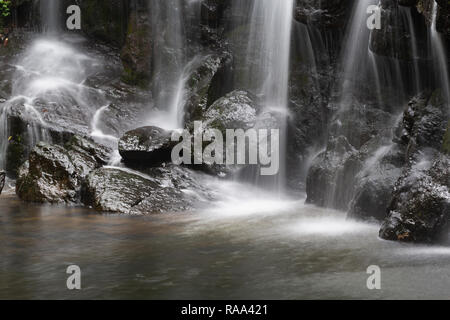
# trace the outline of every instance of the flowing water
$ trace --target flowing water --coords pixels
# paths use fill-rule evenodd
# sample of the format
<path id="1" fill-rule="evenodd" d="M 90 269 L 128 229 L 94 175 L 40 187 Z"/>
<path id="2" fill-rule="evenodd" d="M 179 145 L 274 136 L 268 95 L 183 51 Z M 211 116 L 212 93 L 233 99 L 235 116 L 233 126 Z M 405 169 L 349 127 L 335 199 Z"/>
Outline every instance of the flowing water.
<path id="1" fill-rule="evenodd" d="M 279 173 L 274 178 L 262 179 L 256 173 L 249 179 L 258 185 L 262 185 L 282 194 L 285 182 L 286 127 L 288 114 L 288 89 L 291 43 L 294 1 L 290 0 L 255 0 L 250 11 L 250 26 L 247 50 L 246 66 L 248 67 L 244 80 L 248 88 L 254 92 L 262 100 L 263 113 L 269 112 L 275 115 L 278 120 L 280 137 L 279 141 L 280 165 Z"/>
<path id="2" fill-rule="evenodd" d="M 200 1 L 194 0 L 186 2 L 179 0 L 150 0 L 149 4 L 152 15 L 152 40 L 154 41 L 153 56 L 153 77 L 152 84 L 155 101 L 155 106 L 157 110 L 150 113 L 148 124 L 153 125 L 167 129 L 178 129 L 184 127 L 184 114 L 186 82 L 200 60 L 200 55 L 192 54 L 189 49 L 188 44 L 190 40 L 189 27 L 190 17 L 198 21 L 200 14 Z"/>
<path id="3" fill-rule="evenodd" d="M 58 33 L 61 29 L 61 18 L 59 15 L 61 11 L 61 0 L 39 0 L 40 8 L 40 12 L 41 24 L 42 28 L 45 32 L 52 33 Z"/>
<path id="4" fill-rule="evenodd" d="M 450 78 L 448 64 L 447 65 L 448 58 L 446 52 L 445 45 L 440 35 L 436 29 L 436 22 L 437 16 L 438 6 L 436 2 L 434 2 L 433 7 L 433 12 L 431 30 L 431 35 L 433 56 L 435 63 L 435 70 L 437 70 L 438 78 L 438 82 L 442 88 L 443 94 L 450 107 Z"/>
<path id="5" fill-rule="evenodd" d="M 10 115 L 17 115 L 28 122 L 27 133 L 21 139 L 29 151 L 39 141 L 51 142 L 49 132 L 55 124 L 59 127 L 72 132 L 84 133 L 89 130 L 91 120 L 97 109 L 106 104 L 105 99 L 101 90 L 85 85 L 86 78 L 95 73 L 103 66 L 97 60 L 80 52 L 76 49 L 84 40 L 75 36 L 53 35 L 38 36 L 18 59 L 12 81 L 12 91 L 11 98 L 0 106 L 0 133 L 1 137 L 0 154 L 0 168 L 5 168 L 6 164 L 7 149 L 9 144 L 10 136 Z"/>
<path id="6" fill-rule="evenodd" d="M 232 184 L 222 187 L 223 200 L 210 206 L 207 212 L 141 217 L 96 214 L 89 209 L 49 207 L 22 203 L 13 196 L 2 194 L 0 202 L 0 241 L 3 245 L 0 263 L 0 298 L 69 299 L 288 299 L 382 299 L 425 298 L 448 299 L 450 280 L 450 249 L 446 247 L 416 246 L 383 241 L 377 238 L 378 226 L 347 221 L 344 213 L 304 205 L 302 200 L 281 200 L 268 196 L 256 199 L 252 192 Z M 82 272 L 82 290 L 74 292 L 66 290 L 66 267 L 74 264 L 79 265 Z M 379 265 L 382 271 L 382 290 L 368 290 L 366 284 L 368 276 L 366 269 L 371 265 Z"/>

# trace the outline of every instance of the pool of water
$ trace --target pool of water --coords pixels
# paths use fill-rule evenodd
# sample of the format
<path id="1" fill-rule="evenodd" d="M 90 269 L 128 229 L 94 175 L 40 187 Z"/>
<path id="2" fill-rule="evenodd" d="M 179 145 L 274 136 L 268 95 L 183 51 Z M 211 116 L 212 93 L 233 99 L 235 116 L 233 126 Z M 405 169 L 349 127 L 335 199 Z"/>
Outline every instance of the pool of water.
<path id="1" fill-rule="evenodd" d="M 239 191 L 239 195 L 229 195 L 202 212 L 138 217 L 99 214 L 87 209 L 34 205 L 21 202 L 10 191 L 0 197 L 0 299 L 352 299 L 391 299 L 450 298 L 450 246 L 423 246 L 394 243 L 381 240 L 377 237 L 379 226 L 347 221 L 344 213 L 305 205 L 303 199 L 282 201 L 265 196 L 248 197 L 247 193 Z M 66 267 L 76 264 L 82 269 L 82 291 L 69 291 L 66 286 Z M 381 267 L 381 290 L 368 290 L 366 283 L 369 276 L 366 271 L 371 264 Z"/>

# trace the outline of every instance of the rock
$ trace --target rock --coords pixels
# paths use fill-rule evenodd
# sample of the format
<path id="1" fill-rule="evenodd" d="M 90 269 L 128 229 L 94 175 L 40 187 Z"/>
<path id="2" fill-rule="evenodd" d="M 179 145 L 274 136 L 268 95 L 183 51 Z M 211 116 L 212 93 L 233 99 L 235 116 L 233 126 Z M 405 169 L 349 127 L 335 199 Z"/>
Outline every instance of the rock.
<path id="1" fill-rule="evenodd" d="M 409 102 L 408 106 L 403 115 L 403 128 L 401 137 L 401 141 L 407 148 L 406 158 L 417 158 L 424 149 L 430 149 L 441 150 L 443 142 L 443 138 L 447 129 L 449 114 L 447 106 L 442 97 L 441 90 L 436 90 L 431 94 L 427 93 L 423 93 L 414 98 Z"/>
<path id="2" fill-rule="evenodd" d="M 231 6 L 231 0 L 203 0 L 201 4 L 200 20 L 201 28 L 201 36 L 203 44 L 207 45 L 209 48 L 214 47 L 222 47 L 223 45 L 222 37 L 226 24 L 225 20 L 226 16 L 226 12 Z"/>
<path id="3" fill-rule="evenodd" d="M 410 7 L 412 6 L 416 6 L 418 2 L 418 0 L 399 0 L 398 3 L 398 4 L 402 6 L 406 6 Z"/>
<path id="4" fill-rule="evenodd" d="M 436 23 L 436 27 L 437 31 L 441 33 L 448 39 L 450 39 L 450 2 L 447 1 L 449 0 L 437 0 L 438 6 L 439 4 Z"/>
<path id="5" fill-rule="evenodd" d="M 64 146 L 54 145 L 50 145 L 42 142 L 36 145 L 30 154 L 29 159 L 19 170 L 19 176 L 16 185 L 16 193 L 24 201 L 43 203 L 60 203 L 75 204 L 80 202 L 80 196 L 81 184 L 84 178 L 93 170 L 105 164 L 106 164 L 110 150 L 91 141 L 80 137 L 74 137 L 71 141 Z"/>
<path id="6" fill-rule="evenodd" d="M 383 22 L 380 29 L 375 29 L 371 31 L 370 45 L 370 49 L 376 54 L 380 56 L 409 61 L 416 59 L 420 59 L 424 60 L 428 59 L 427 26 L 425 18 L 418 13 L 416 9 L 400 7 L 395 1 L 381 1 L 381 18 Z M 417 41 L 416 48 L 413 48 L 413 40 Z M 410 24 L 414 25 L 414 30 L 411 30 Z"/>
<path id="7" fill-rule="evenodd" d="M 124 0 L 80 0 L 80 6 L 83 16 L 82 31 L 91 37 L 103 41 L 116 47 L 121 47 L 124 45 L 126 36 L 128 22 L 129 8 L 129 2 Z"/>
<path id="8" fill-rule="evenodd" d="M 0 171 L 0 196 L 1 194 L 5 184 L 6 177 L 6 173 L 4 171 Z"/>
<path id="9" fill-rule="evenodd" d="M 348 214 L 348 218 L 358 220 L 374 220 L 381 221 L 386 218 L 386 209 L 392 197 L 392 191 L 395 185 L 402 173 L 402 169 L 405 164 L 404 154 L 405 150 L 396 144 L 391 144 L 383 146 L 375 152 L 375 154 L 368 158 L 363 165 L 363 169 L 358 174 L 355 179 L 355 194 L 350 204 L 350 209 Z"/>
<path id="10" fill-rule="evenodd" d="M 232 56 L 226 52 L 221 54 L 212 54 L 205 57 L 195 69 L 190 76 L 187 82 L 186 89 L 187 100 L 185 110 L 185 122 L 189 124 L 197 120 L 202 120 L 202 117 L 207 108 L 218 99 L 231 91 L 232 75 L 232 65 L 233 63 Z"/>
<path id="11" fill-rule="evenodd" d="M 442 150 L 443 153 L 449 155 L 450 155 L 450 121 L 449 121 L 446 132 L 443 139 Z"/>
<path id="12" fill-rule="evenodd" d="M 363 187 L 364 183 L 358 184 L 358 180 L 363 178 L 360 174 L 368 158 L 372 155 L 383 145 L 388 145 L 391 132 L 392 115 L 370 104 L 364 104 L 355 99 L 353 102 L 339 112 L 329 126 L 327 148 L 313 162 L 306 179 L 307 202 L 313 204 L 347 211 L 350 207 L 350 203 L 358 190 L 357 186 Z"/>
<path id="13" fill-rule="evenodd" d="M 430 169 L 424 172 L 420 172 L 417 168 L 412 168 L 406 171 L 404 175 L 400 178 L 395 187 L 392 201 L 388 209 L 389 214 L 383 223 L 380 230 L 380 237 L 387 240 L 401 241 L 406 242 L 436 243 L 446 239 L 448 236 L 448 224 L 450 216 L 450 160 L 447 156 L 441 155 L 436 160 Z"/>
<path id="14" fill-rule="evenodd" d="M 256 100 L 248 91 L 236 90 L 219 99 L 208 108 L 202 117 L 203 121 L 207 127 L 217 129 L 225 133 L 226 129 L 240 129 L 247 130 L 255 126 L 257 119 L 257 115 L 260 109 L 256 102 Z"/>
<path id="15" fill-rule="evenodd" d="M 150 81 L 152 74 L 152 65 L 153 57 L 152 53 L 153 45 L 150 16 L 147 6 L 139 1 L 133 1 L 131 5 L 125 44 L 122 49 L 121 53 L 121 57 L 124 69 L 122 79 L 125 82 L 132 85 L 138 85 L 145 87 Z"/>
<path id="16" fill-rule="evenodd" d="M 326 150 L 315 159 L 308 173 L 306 188 L 307 194 L 307 203 L 325 207 L 329 207 L 346 210 L 348 209 L 348 205 L 353 195 L 353 180 L 360 169 L 362 165 L 361 161 L 358 157 L 358 152 L 348 141 L 345 137 L 341 136 L 330 141 Z M 344 189 L 338 186 L 346 186 Z"/>
<path id="17" fill-rule="evenodd" d="M 321 28 L 332 29 L 334 28 L 345 29 L 348 20 L 353 8 L 354 2 L 353 0 L 330 0 L 326 1 L 314 0 L 297 0 L 295 10 L 294 16 L 296 20 L 302 23 Z"/>
<path id="18" fill-rule="evenodd" d="M 158 165 L 171 160 L 171 152 L 176 143 L 171 141 L 172 132 L 153 126 L 145 126 L 125 133 L 119 141 L 119 152 L 125 163 L 131 166 L 136 166 L 149 167 Z"/>
<path id="19" fill-rule="evenodd" d="M 204 200 L 212 199 L 200 182 L 196 180 L 198 176 L 184 168 L 176 166 L 167 166 L 163 168 L 152 168 L 143 173 L 127 169 L 111 168 L 101 168 L 92 172 L 87 178 L 83 188 L 83 201 L 85 205 L 90 206 L 99 211 L 117 213 L 137 215 L 144 214 L 179 212 L 185 212 L 199 207 Z"/>
<path id="20" fill-rule="evenodd" d="M 436 0 L 438 6 L 436 21 L 436 28 L 438 32 L 442 34 L 448 39 L 450 39 L 450 3 L 446 0 Z M 419 0 L 417 6 L 419 12 L 427 19 L 428 25 L 431 25 L 432 20 L 433 16 L 433 8 L 435 0 Z"/>

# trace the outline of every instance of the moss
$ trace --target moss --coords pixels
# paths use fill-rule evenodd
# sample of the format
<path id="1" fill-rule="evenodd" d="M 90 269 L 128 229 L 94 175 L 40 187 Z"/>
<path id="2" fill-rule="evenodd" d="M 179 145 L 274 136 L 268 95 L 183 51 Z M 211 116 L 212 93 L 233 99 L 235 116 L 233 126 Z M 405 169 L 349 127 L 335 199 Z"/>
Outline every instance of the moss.
<path id="1" fill-rule="evenodd" d="M 447 127 L 447 130 L 444 136 L 442 148 L 442 152 L 450 156 L 450 120 Z"/>
<path id="2" fill-rule="evenodd" d="M 131 85 L 135 85 L 140 87 L 144 89 L 149 87 L 150 82 L 147 76 L 143 74 L 133 70 L 132 68 L 125 66 L 122 74 L 121 79 L 124 83 Z"/>
<path id="3" fill-rule="evenodd" d="M 429 103 L 430 105 L 435 106 L 442 106 L 445 104 L 442 91 L 441 89 L 438 89 L 434 90 L 430 98 Z"/>
<path id="4" fill-rule="evenodd" d="M 119 47 L 120 47 L 124 44 L 127 26 L 127 11 L 126 13 L 124 2 L 120 0 L 113 1 L 109 0 L 88 0 L 82 2 L 83 21 L 83 30 L 88 34 L 96 38 Z"/>

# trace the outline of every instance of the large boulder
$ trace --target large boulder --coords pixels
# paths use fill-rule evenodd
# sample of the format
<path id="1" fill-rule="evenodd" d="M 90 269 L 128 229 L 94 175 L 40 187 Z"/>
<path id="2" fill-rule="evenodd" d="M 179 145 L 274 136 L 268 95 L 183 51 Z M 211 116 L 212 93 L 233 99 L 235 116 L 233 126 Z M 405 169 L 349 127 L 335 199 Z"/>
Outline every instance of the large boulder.
<path id="1" fill-rule="evenodd" d="M 394 143 L 390 143 L 382 146 L 370 157 L 363 164 L 363 168 L 358 174 L 355 179 L 355 194 L 350 204 L 350 209 L 348 213 L 348 218 L 359 220 L 373 220 L 382 221 L 386 216 L 386 209 L 392 197 L 392 191 L 395 185 L 402 173 L 402 169 L 405 164 L 405 159 L 404 157 L 405 149 Z"/>
<path id="2" fill-rule="evenodd" d="M 143 214 L 166 213 L 192 210 L 199 207 L 211 197 L 207 191 L 200 182 L 198 175 L 182 167 L 168 165 L 170 166 L 149 169 L 144 173 L 121 168 L 101 168 L 92 172 L 86 179 L 83 189 L 83 201 L 85 205 L 90 206 L 99 211 L 106 212 L 138 215 Z"/>
<path id="3" fill-rule="evenodd" d="M 16 186 L 16 192 L 21 199 L 29 202 L 46 203 L 63 203 L 72 204 L 79 203 L 80 197 L 81 184 L 84 178 L 93 170 L 107 163 L 110 154 L 110 150 L 87 139 L 75 136 L 65 146 L 51 145 L 42 142 L 37 144 L 30 154 L 29 159 L 19 170 L 19 175 Z"/>
<path id="4" fill-rule="evenodd" d="M 136 166 L 147 167 L 156 166 L 171 160 L 171 153 L 175 143 L 171 140 L 172 132 L 153 126 L 146 126 L 130 131 L 124 134 L 119 141 L 119 152 L 126 164 L 132 166 Z"/>
<path id="5" fill-rule="evenodd" d="M 255 97 L 246 91 L 240 90 L 236 90 L 219 99 L 210 106 L 203 115 L 202 119 L 206 126 L 210 128 L 218 129 L 223 132 L 227 129 L 240 129 L 247 130 L 255 126 L 260 108 L 257 103 Z"/>
<path id="6" fill-rule="evenodd" d="M 362 165 L 362 163 L 357 151 L 348 141 L 344 136 L 340 136 L 328 142 L 327 149 L 318 156 L 314 161 L 308 173 L 306 189 L 307 193 L 307 203 L 325 207 L 330 207 L 344 210 L 348 210 L 348 204 L 353 194 L 353 180 Z M 347 186 L 345 189 L 339 186 Z"/>
<path id="7" fill-rule="evenodd" d="M 381 226 L 380 237 L 387 240 L 410 242 L 435 243 L 444 240 L 448 237 L 448 228 L 450 216 L 450 159 L 446 156 L 442 155 L 438 157 L 429 170 L 421 172 L 416 168 L 412 168 L 406 171 L 404 175 L 400 178 L 395 187 L 392 201 L 388 209 L 389 214 Z"/>

